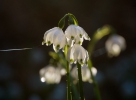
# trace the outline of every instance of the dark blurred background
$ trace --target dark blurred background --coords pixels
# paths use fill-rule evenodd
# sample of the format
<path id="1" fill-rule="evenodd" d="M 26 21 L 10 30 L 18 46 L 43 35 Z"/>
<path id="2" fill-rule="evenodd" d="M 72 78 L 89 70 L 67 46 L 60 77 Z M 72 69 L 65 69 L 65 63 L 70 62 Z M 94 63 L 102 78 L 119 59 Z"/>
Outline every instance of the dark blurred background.
<path id="1" fill-rule="evenodd" d="M 0 0 L 0 49 L 9 49 L 16 48 L 32 47 L 32 50 L 18 51 L 4 52 L 0 52 L 0 100 L 65 100 L 66 96 L 66 86 L 65 77 L 61 80 L 60 84 L 56 85 L 49 85 L 40 81 L 39 70 L 48 64 L 50 58 L 48 54 L 49 50 L 52 50 L 52 46 L 47 47 L 45 46 L 40 46 L 43 38 L 44 32 L 53 27 L 57 26 L 58 22 L 63 15 L 69 12 L 74 14 L 77 18 L 80 26 L 84 28 L 91 38 L 97 29 L 101 27 L 106 24 L 112 25 L 116 30 L 118 34 L 123 36 L 126 40 L 127 46 L 126 50 L 121 53 L 118 57 L 108 58 L 106 51 L 100 55 L 96 52 L 92 55 L 92 59 L 95 67 L 97 68 L 98 72 L 96 79 L 99 85 L 101 94 L 102 96 L 102 100 L 136 100 L 136 0 L 67 0 L 6 0 Z M 92 85 L 88 83 L 84 83 L 84 89 L 86 100 L 96 100 Z M 104 44 L 106 39 L 104 38 L 98 42 L 95 49 L 96 51 L 102 48 L 104 48 Z M 85 48 L 89 42 L 86 40 L 83 45 Z"/>

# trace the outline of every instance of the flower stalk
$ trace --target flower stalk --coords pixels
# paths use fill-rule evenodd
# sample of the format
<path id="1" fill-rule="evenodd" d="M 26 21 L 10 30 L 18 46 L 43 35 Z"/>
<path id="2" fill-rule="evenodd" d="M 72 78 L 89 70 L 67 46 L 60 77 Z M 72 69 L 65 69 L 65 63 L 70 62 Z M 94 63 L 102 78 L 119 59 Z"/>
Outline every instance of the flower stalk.
<path id="1" fill-rule="evenodd" d="M 76 87 L 73 83 L 73 79 L 71 75 L 70 74 L 71 84 L 71 85 L 73 92 L 74 95 L 72 96 L 73 98 L 71 99 L 76 100 L 80 100 L 79 97 L 79 95 L 77 91 Z"/>
<path id="2" fill-rule="evenodd" d="M 110 34 L 111 30 L 111 27 L 107 25 L 105 26 L 104 26 L 100 29 L 97 30 L 94 34 L 91 41 L 90 42 L 88 46 L 88 49 L 86 49 L 90 52 L 88 52 L 90 56 L 92 55 L 94 48 L 96 44 L 100 39 L 109 34 Z"/>
<path id="3" fill-rule="evenodd" d="M 71 88 L 70 79 L 70 74 L 69 63 L 70 62 L 66 61 L 67 62 L 66 66 L 67 74 L 66 73 L 67 81 L 67 100 L 71 100 L 72 98 Z M 67 55 L 68 47 L 66 44 L 64 53 L 65 55 L 65 59 L 67 59 Z"/>
<path id="4" fill-rule="evenodd" d="M 88 46 L 88 50 L 89 52 L 88 51 L 90 58 L 92 54 L 95 46 L 98 41 L 105 36 L 109 34 L 110 34 L 111 30 L 111 27 L 107 25 L 103 27 L 102 28 L 97 30 L 94 34 L 91 41 L 90 42 Z M 92 69 L 92 64 L 91 57 L 88 61 L 88 66 L 90 70 L 91 76 L 92 82 L 93 80 L 94 89 L 96 96 L 97 100 L 101 100 L 100 92 L 98 86 L 97 82 L 96 82 L 91 69 Z"/>
<path id="5" fill-rule="evenodd" d="M 71 24 L 73 24 L 78 26 L 78 22 L 76 18 L 73 14 L 69 13 L 68 12 L 69 18 L 70 25 Z"/>
<path id="6" fill-rule="evenodd" d="M 67 60 L 67 70 L 66 68 L 67 72 L 67 100 L 71 100 L 72 97 L 71 92 L 71 88 L 70 79 L 70 75 L 69 64 Z"/>
<path id="7" fill-rule="evenodd" d="M 58 27 L 62 29 L 64 28 L 65 24 L 65 18 L 66 18 L 68 14 L 65 15 L 65 16 L 61 18 L 58 24 Z"/>
<path id="8" fill-rule="evenodd" d="M 79 84 L 80 96 L 80 100 L 84 100 L 83 85 L 82 82 L 82 78 L 81 67 L 79 63 L 77 63 L 78 71 Z"/>

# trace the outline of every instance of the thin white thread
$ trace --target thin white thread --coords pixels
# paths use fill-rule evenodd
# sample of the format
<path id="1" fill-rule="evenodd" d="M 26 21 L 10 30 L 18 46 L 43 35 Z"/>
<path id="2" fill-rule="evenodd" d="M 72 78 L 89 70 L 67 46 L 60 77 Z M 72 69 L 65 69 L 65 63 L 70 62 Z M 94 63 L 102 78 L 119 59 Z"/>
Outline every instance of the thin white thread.
<path id="1" fill-rule="evenodd" d="M 14 51 L 18 51 L 25 50 L 34 49 L 32 48 L 22 48 L 20 49 L 10 49 L 0 50 L 1 52 Z"/>
<path id="2" fill-rule="evenodd" d="M 0 50 L 0 52 L 5 52 L 16 51 L 20 51 L 33 49 L 38 47 L 42 45 L 39 45 L 31 48 L 25 48 L 13 49 L 6 49 Z"/>

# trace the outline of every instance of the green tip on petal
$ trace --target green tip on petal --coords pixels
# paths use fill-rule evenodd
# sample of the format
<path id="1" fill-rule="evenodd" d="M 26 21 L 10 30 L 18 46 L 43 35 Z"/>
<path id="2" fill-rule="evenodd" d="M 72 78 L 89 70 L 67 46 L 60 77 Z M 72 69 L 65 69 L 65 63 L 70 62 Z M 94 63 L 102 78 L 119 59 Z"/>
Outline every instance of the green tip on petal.
<path id="1" fill-rule="evenodd" d="M 47 42 L 50 46 L 51 42 L 50 41 Z"/>
<path id="2" fill-rule="evenodd" d="M 70 46 L 71 45 L 67 45 L 68 49 Z"/>
<path id="3" fill-rule="evenodd" d="M 80 34 L 80 38 L 82 38 L 82 34 Z"/>
<path id="4" fill-rule="evenodd" d="M 70 59 L 70 62 L 73 63 L 75 61 L 72 59 Z"/>
<path id="5" fill-rule="evenodd" d="M 81 60 L 80 58 L 79 63 L 82 65 L 80 66 L 84 65 L 82 58 Z"/>
<path id="6" fill-rule="evenodd" d="M 81 45 L 83 43 L 80 41 L 77 43 Z"/>
<path id="7" fill-rule="evenodd" d="M 51 42 L 49 41 L 47 42 L 46 43 L 47 46 L 51 45 Z"/>
<path id="8" fill-rule="evenodd" d="M 74 36 L 71 36 L 71 39 L 74 40 Z"/>
<path id="9" fill-rule="evenodd" d="M 59 43 L 55 48 L 55 52 L 58 52 L 60 47 Z"/>
<path id="10" fill-rule="evenodd" d="M 60 46 L 59 43 L 56 47 L 57 48 L 61 47 Z"/>

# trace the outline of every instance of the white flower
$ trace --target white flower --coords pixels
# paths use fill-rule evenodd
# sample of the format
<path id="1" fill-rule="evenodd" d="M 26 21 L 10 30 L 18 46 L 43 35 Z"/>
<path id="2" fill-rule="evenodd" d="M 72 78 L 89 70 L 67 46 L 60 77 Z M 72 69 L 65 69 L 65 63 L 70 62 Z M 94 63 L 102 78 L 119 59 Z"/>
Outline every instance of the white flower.
<path id="1" fill-rule="evenodd" d="M 49 83 L 47 84 L 52 84 L 59 83 L 61 79 L 60 69 L 59 71 L 59 69 L 49 65 L 48 66 L 41 69 L 39 73 L 40 73 L 41 81 L 44 82 Z"/>
<path id="2" fill-rule="evenodd" d="M 72 63 L 76 63 L 78 60 L 78 64 L 79 63 L 82 65 L 86 63 L 87 63 L 87 62 L 89 58 L 89 56 L 87 50 L 85 50 L 82 46 L 78 44 L 74 44 L 70 49 L 69 47 L 68 54 L 68 60 L 72 65 Z"/>
<path id="3" fill-rule="evenodd" d="M 82 81 L 87 82 L 92 82 L 90 70 L 89 70 L 88 66 L 84 65 L 85 66 L 81 67 L 82 77 Z M 76 80 L 78 80 L 78 72 L 77 67 L 74 67 L 71 72 L 72 77 Z M 98 70 L 94 67 L 93 66 L 91 70 L 94 77 L 95 75 L 96 77 L 97 71 Z"/>
<path id="4" fill-rule="evenodd" d="M 90 40 L 90 38 L 86 32 L 85 33 L 84 29 L 79 26 L 73 25 L 69 25 L 65 32 L 66 38 L 68 38 L 70 40 L 74 40 L 75 43 L 78 44 L 82 45 L 83 39 L 84 38 L 86 40 Z"/>
<path id="5" fill-rule="evenodd" d="M 125 50 L 126 46 L 125 40 L 122 36 L 118 35 L 111 35 L 113 36 L 109 37 L 108 41 L 107 39 L 105 46 L 106 44 L 106 49 L 108 53 L 108 55 L 112 57 L 113 56 L 118 56 L 122 50 Z"/>
<path id="6" fill-rule="evenodd" d="M 55 27 L 51 29 L 47 31 L 46 31 L 43 38 L 44 40 L 42 44 L 46 43 L 47 46 L 53 44 L 53 49 L 56 51 L 54 52 L 58 52 L 59 49 L 64 48 L 64 47 L 66 44 L 66 38 L 62 30 L 62 29 L 59 28 L 59 27 Z"/>

